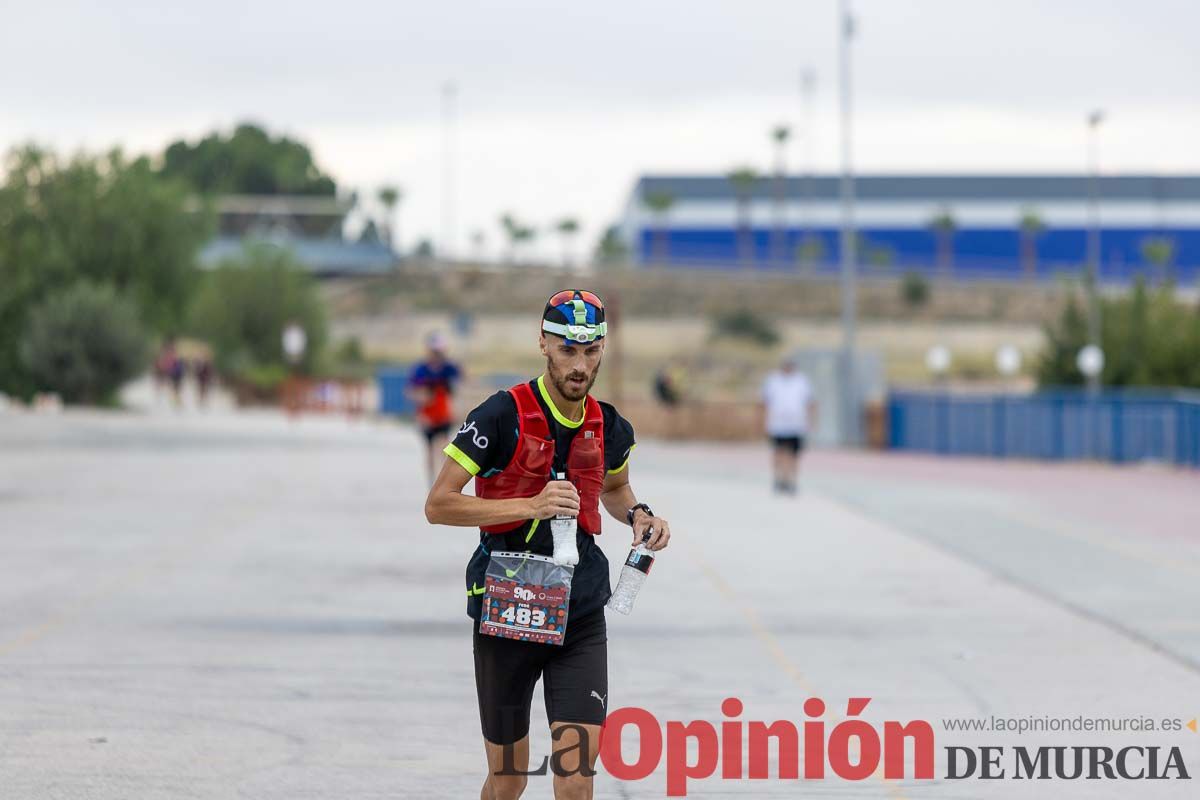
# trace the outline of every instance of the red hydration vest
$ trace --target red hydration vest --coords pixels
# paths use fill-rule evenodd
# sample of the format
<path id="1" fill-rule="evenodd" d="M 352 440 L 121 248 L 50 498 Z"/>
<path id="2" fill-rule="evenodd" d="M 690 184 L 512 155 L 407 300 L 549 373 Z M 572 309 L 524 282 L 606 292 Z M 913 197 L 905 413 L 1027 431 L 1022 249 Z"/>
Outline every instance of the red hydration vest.
<path id="1" fill-rule="evenodd" d="M 548 422 L 529 383 L 521 383 L 508 390 L 516 402 L 518 421 L 518 438 L 512 458 L 500 473 L 488 478 L 475 477 L 475 494 L 482 498 L 526 498 L 538 495 L 550 480 L 555 452 L 555 442 L 551 436 Z M 605 478 L 603 416 L 599 403 L 589 395 L 585 400 L 584 418 L 571 443 L 566 466 L 567 479 L 574 484 L 580 495 L 580 511 L 577 521 L 579 530 L 596 536 L 602 531 L 599 501 Z M 515 530 L 527 520 L 515 520 L 481 527 L 485 533 L 500 534 Z"/>

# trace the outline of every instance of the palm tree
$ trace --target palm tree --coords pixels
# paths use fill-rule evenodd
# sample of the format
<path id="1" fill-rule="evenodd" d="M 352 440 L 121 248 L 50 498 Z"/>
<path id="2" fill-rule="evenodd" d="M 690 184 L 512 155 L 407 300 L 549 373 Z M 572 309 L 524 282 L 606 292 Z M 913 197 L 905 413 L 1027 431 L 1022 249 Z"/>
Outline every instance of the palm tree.
<path id="1" fill-rule="evenodd" d="M 476 229 L 470 235 L 470 239 L 472 247 L 472 252 L 477 262 L 483 262 L 483 255 L 486 242 L 486 235 L 484 231 L 480 229 Z"/>
<path id="2" fill-rule="evenodd" d="M 750 221 L 750 204 L 751 196 L 759 180 L 757 173 L 752 167 L 740 167 L 729 172 L 727 177 L 733 188 L 736 200 L 737 222 L 738 260 L 744 265 L 749 264 L 753 256 L 753 236 Z"/>
<path id="3" fill-rule="evenodd" d="M 561 236 L 563 243 L 563 268 L 569 268 L 571 260 L 571 242 L 580 229 L 580 225 L 577 219 L 570 217 L 566 217 L 559 220 L 554 227 L 555 231 Z"/>
<path id="4" fill-rule="evenodd" d="M 1018 224 L 1020 236 L 1020 260 L 1022 267 L 1022 272 L 1026 278 L 1032 279 L 1036 276 L 1038 256 L 1037 251 L 1037 239 L 1045 229 L 1044 222 L 1036 209 L 1026 208 L 1021 213 Z"/>
<path id="5" fill-rule="evenodd" d="M 611 265 L 624 262 L 628 255 L 628 251 L 620 236 L 617 226 L 613 225 L 607 228 L 596 246 L 595 259 L 602 265 Z"/>
<path id="6" fill-rule="evenodd" d="M 814 269 L 826 257 L 826 250 L 823 240 L 817 235 L 806 232 L 796 250 L 796 256 L 801 269 Z"/>
<path id="7" fill-rule="evenodd" d="M 531 248 L 537 236 L 537 232 L 535 228 L 527 226 L 518 226 L 514 233 L 514 241 L 518 244 L 528 244 Z"/>
<path id="8" fill-rule="evenodd" d="M 389 247 L 396 249 L 396 243 L 394 223 L 394 211 L 400 202 L 402 195 L 401 191 L 398 187 L 391 185 L 385 185 L 378 190 L 377 198 L 385 210 L 385 218 L 383 226 L 384 238 Z"/>
<path id="9" fill-rule="evenodd" d="M 1176 244 L 1174 239 L 1166 236 L 1154 236 L 1143 239 L 1140 243 L 1140 249 L 1143 260 L 1153 265 L 1161 283 L 1172 283 L 1174 279 L 1172 264 L 1176 253 Z"/>
<path id="10" fill-rule="evenodd" d="M 511 213 L 504 213 L 500 218 L 499 222 L 507 238 L 508 242 L 507 260 L 511 263 L 515 260 L 521 227 L 514 217 Z"/>
<path id="11" fill-rule="evenodd" d="M 939 271 L 947 275 L 952 274 L 953 270 L 954 242 L 954 235 L 957 229 L 957 223 L 949 207 L 944 207 L 933 216 L 928 224 L 936 239 L 936 263 Z"/>
<path id="12" fill-rule="evenodd" d="M 788 126 L 780 124 L 771 129 L 771 138 L 775 145 L 774 208 L 774 223 L 771 236 L 771 260 L 782 264 L 786 258 L 785 247 L 786 203 L 786 146 L 792 133 Z"/>
<path id="13" fill-rule="evenodd" d="M 654 242 L 651 249 L 651 260 L 665 262 L 668 258 L 668 241 L 667 216 L 675 201 L 674 195 L 666 191 L 653 191 L 646 194 L 643 199 L 643 203 L 654 215 L 656 223 L 656 229 L 654 235 Z"/>

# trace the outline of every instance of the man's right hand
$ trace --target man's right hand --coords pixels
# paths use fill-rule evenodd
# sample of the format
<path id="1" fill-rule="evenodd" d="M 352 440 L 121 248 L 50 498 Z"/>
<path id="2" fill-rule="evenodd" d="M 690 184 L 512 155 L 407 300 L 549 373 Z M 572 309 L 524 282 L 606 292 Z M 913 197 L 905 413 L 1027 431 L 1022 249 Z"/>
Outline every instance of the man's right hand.
<path id="1" fill-rule="evenodd" d="M 546 519 L 561 515 L 578 517 L 580 505 L 578 492 L 571 482 L 564 480 L 549 481 L 540 493 L 529 500 L 532 512 L 529 518 L 536 519 Z"/>

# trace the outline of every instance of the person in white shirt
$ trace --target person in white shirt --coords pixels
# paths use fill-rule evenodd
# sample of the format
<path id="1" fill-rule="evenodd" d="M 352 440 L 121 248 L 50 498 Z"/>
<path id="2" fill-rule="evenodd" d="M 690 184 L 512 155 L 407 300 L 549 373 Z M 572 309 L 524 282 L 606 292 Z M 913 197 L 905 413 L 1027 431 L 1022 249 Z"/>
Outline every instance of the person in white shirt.
<path id="1" fill-rule="evenodd" d="M 815 419 L 816 407 L 808 377 L 797 369 L 795 361 L 788 357 L 779 369 L 769 374 L 763 383 L 762 394 L 766 433 L 772 443 L 774 483 L 775 492 L 796 494 L 799 458 L 811 425 Z"/>

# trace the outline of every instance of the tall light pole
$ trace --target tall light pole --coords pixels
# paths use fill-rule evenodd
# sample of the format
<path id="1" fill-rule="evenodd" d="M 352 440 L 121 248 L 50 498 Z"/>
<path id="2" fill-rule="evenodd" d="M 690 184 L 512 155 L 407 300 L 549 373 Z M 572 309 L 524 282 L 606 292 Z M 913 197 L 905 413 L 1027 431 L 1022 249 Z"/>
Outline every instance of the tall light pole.
<path id="1" fill-rule="evenodd" d="M 855 194 L 852 166 L 852 150 L 851 42 L 854 35 L 854 23 L 848 0 L 839 0 L 839 67 L 841 150 L 841 178 L 840 182 L 841 216 L 840 254 L 843 343 L 841 363 L 841 400 L 843 423 L 843 443 L 859 444 L 858 396 L 855 363 L 857 311 L 856 294 L 857 287 L 854 210 Z"/>
<path id="2" fill-rule="evenodd" d="M 455 137 L 457 86 L 453 81 L 448 81 L 443 84 L 441 92 L 443 152 L 442 177 L 442 239 L 441 248 L 443 259 L 453 260 L 455 249 L 455 215 L 456 211 L 455 180 Z"/>
<path id="3" fill-rule="evenodd" d="M 1098 130 L 1105 118 L 1105 111 L 1097 109 L 1087 115 L 1088 137 L 1087 141 L 1088 179 L 1087 289 L 1088 295 L 1088 344 L 1100 349 L 1101 333 L 1101 323 L 1099 297 L 1100 266 L 1102 257 L 1098 181 Z M 1098 391 L 1100 384 L 1100 372 L 1087 375 L 1088 389 L 1093 392 Z"/>
<path id="4" fill-rule="evenodd" d="M 812 235 L 812 211 L 814 203 L 813 158 L 814 148 L 813 101 L 816 79 L 816 73 L 810 68 L 805 68 L 801 74 L 801 91 L 803 110 L 803 127 L 802 131 L 803 143 L 803 201 L 801 217 L 801 233 L 800 242 L 802 261 L 807 262 L 812 246 L 809 240 Z"/>

